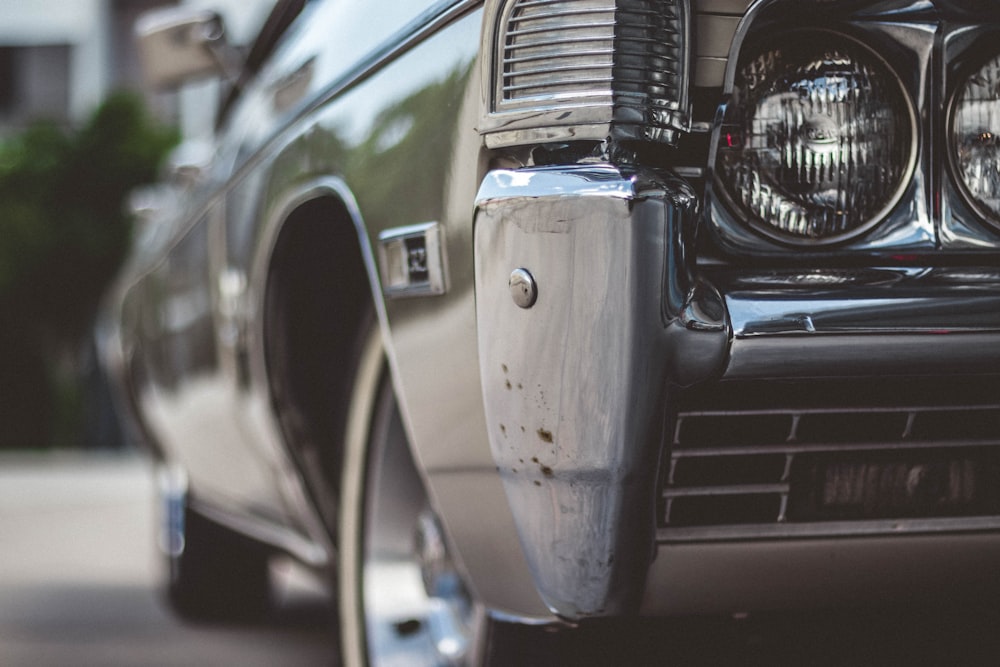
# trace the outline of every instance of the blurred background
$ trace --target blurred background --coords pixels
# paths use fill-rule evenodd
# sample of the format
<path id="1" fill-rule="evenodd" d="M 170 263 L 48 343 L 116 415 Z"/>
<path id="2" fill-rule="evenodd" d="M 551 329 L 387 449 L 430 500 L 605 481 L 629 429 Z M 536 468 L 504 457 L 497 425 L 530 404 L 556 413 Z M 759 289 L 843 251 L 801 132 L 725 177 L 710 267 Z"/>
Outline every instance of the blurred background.
<path id="1" fill-rule="evenodd" d="M 184 141 L 195 142 L 210 137 L 220 94 L 219 81 L 201 82 L 167 94 L 144 91 L 133 35 L 134 20 L 146 10 L 181 4 L 211 7 L 223 14 L 232 42 L 245 45 L 255 36 L 274 0 L 0 0 L 0 357 L 0 450 L 50 448 L 119 448 L 125 445 L 109 410 L 108 398 L 95 364 L 91 333 L 101 294 L 118 269 L 132 237 L 133 223 L 126 205 L 130 191 L 155 179 L 170 150 Z"/>
<path id="2" fill-rule="evenodd" d="M 0 666 L 239 664 L 244 665 L 329 665 L 332 659 L 329 606 L 325 591 L 286 563 L 278 563 L 277 604 L 265 627 L 202 627 L 182 623 L 158 600 L 163 568 L 156 547 L 156 511 L 151 462 L 119 431 L 105 384 L 96 364 L 93 332 L 102 292 L 114 277 L 141 223 L 130 214 L 129 194 L 163 175 L 171 152 L 184 143 L 207 141 L 212 131 L 222 84 L 216 81 L 193 84 L 172 93 L 153 93 L 144 89 L 131 30 L 137 17 L 146 10 L 180 4 L 211 7 L 223 14 L 232 43 L 248 44 L 274 4 L 273 0 L 0 0 Z"/>

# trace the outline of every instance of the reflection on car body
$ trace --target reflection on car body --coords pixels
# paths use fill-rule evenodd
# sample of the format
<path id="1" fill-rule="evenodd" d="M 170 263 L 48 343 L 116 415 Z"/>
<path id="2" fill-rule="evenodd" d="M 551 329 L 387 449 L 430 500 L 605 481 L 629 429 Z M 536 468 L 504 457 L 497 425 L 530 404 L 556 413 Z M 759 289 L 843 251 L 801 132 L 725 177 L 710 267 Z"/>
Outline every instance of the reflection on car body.
<path id="1" fill-rule="evenodd" d="M 280 1 L 232 85 L 217 131 L 214 161 L 174 188 L 177 195 L 145 224 L 171 230 L 156 254 L 139 246 L 112 294 L 104 323 L 103 355 L 132 421 L 162 463 L 171 550 L 169 591 L 179 611 L 192 615 L 247 613 L 267 603 L 267 554 L 281 550 L 334 575 L 347 663 L 485 662 L 497 622 L 586 629 L 619 616 L 747 612 L 978 590 L 1000 552 L 999 293 L 994 266 L 1000 249 L 1000 211 L 992 136 L 997 130 L 1000 11 L 977 0 L 860 2 L 816 0 L 412 0 L 370 3 Z M 163 84 L 209 70 L 229 76 L 232 56 L 215 15 L 195 13 L 148 21 L 142 41 L 160 61 L 194 53 L 192 64 L 154 75 Z"/>

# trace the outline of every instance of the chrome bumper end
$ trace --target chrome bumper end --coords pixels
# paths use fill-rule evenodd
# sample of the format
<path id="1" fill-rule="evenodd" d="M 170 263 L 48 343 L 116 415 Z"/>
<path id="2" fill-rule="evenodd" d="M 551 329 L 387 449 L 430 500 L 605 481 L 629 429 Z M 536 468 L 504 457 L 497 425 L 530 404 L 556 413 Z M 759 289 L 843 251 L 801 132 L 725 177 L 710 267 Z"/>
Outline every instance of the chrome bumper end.
<path id="1" fill-rule="evenodd" d="M 479 191 L 475 224 L 476 290 L 481 374 L 491 446 L 538 590 L 553 613 L 568 619 L 619 614 L 638 608 L 645 572 L 653 555 L 656 470 L 670 384 L 693 384 L 722 372 L 729 336 L 723 320 L 723 304 L 716 293 L 694 280 L 690 264 L 697 199 L 686 183 L 668 176 L 601 166 L 490 172 Z"/>

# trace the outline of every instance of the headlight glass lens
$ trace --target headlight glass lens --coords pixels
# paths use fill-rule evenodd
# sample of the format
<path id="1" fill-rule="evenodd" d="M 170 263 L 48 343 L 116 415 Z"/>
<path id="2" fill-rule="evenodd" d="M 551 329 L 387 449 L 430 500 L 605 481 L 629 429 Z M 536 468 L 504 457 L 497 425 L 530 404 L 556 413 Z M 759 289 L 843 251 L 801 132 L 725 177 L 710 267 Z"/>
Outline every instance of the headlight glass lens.
<path id="1" fill-rule="evenodd" d="M 959 180 L 976 206 L 995 222 L 1000 221 L 1000 55 L 971 75 L 957 92 L 952 111 L 951 143 L 954 166 Z"/>
<path id="2" fill-rule="evenodd" d="M 799 33 L 793 42 L 764 50 L 745 62 L 736 74 L 734 94 L 719 140 L 716 170 L 727 197 L 754 228 L 775 239 L 801 245 L 832 243 L 855 237 L 874 226 L 899 199 L 914 163 L 914 113 L 898 79 L 883 62 L 867 48 L 848 38 L 820 31 Z"/>

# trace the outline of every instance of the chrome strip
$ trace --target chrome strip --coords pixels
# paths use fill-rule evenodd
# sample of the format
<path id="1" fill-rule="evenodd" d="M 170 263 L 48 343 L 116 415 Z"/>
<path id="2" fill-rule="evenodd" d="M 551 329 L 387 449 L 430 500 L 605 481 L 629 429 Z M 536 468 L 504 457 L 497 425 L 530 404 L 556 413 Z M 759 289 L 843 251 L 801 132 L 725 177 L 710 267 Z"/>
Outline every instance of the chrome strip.
<path id="1" fill-rule="evenodd" d="M 864 334 L 795 334 L 738 338 L 733 342 L 730 362 L 725 374 L 726 378 L 864 377 L 884 375 L 982 374 L 995 372 L 1000 366 L 1000 330 L 987 333 L 913 333 L 897 334 L 889 332 Z M 858 354 L 858 350 L 864 350 L 864 356 Z"/>
<path id="2" fill-rule="evenodd" d="M 1000 368 L 1000 281 L 993 267 L 959 269 L 917 269 L 809 270 L 736 275 L 721 272 L 712 279 L 723 293 L 734 334 L 728 377 L 776 377 L 931 374 L 984 373 Z M 859 348 L 867 349 L 863 358 L 856 353 Z"/>
<path id="3" fill-rule="evenodd" d="M 789 523 L 749 524 L 732 526 L 681 528 L 669 527 L 657 529 L 656 539 L 658 544 L 693 542 L 763 540 L 789 538 L 830 537 L 850 537 L 927 534 L 945 534 L 975 531 L 1000 531 L 1000 516 L 929 519 L 900 519 L 890 520 L 812 523 Z"/>
<path id="4" fill-rule="evenodd" d="M 677 486 L 666 489 L 663 493 L 663 497 L 667 499 L 686 497 L 697 497 L 742 495 L 787 494 L 790 490 L 790 483 L 777 483 L 775 484 L 742 484 L 707 486 Z"/>
<path id="5" fill-rule="evenodd" d="M 789 445 L 756 445 L 725 447 L 685 448 L 677 448 L 672 451 L 673 458 L 692 458 L 814 453 L 818 454 L 848 452 L 931 450 L 977 447 L 999 447 L 995 439 L 978 440 L 968 439 L 969 440 L 929 441 L 901 441 L 889 443 L 874 442 L 870 443 Z"/>

